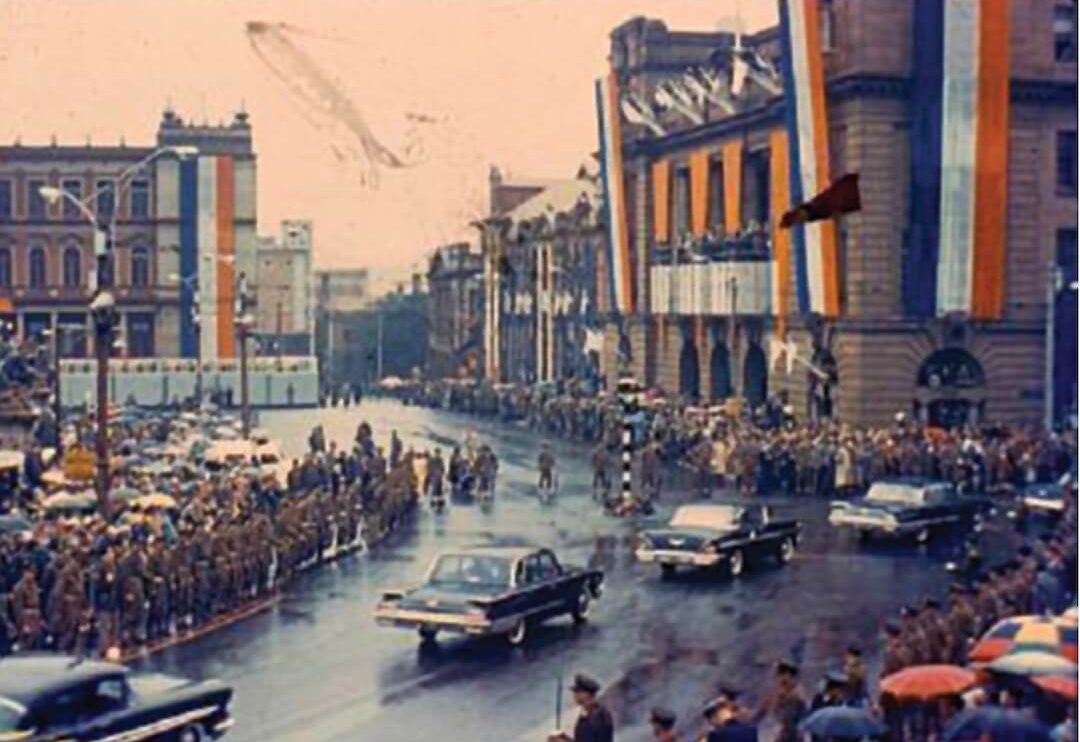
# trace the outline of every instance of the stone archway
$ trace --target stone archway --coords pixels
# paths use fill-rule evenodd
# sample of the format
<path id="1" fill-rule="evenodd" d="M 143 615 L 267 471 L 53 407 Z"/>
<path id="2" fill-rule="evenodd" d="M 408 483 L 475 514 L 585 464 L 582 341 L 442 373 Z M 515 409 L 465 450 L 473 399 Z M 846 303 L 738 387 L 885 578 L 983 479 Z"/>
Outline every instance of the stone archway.
<path id="1" fill-rule="evenodd" d="M 721 400 L 733 396 L 734 392 L 731 371 L 731 361 L 729 349 L 722 342 L 716 342 L 711 353 L 710 368 L 710 396 L 712 400 Z"/>
<path id="2" fill-rule="evenodd" d="M 679 393 L 688 400 L 695 401 L 700 400 L 700 367 L 696 345 L 691 338 L 685 338 L 679 357 Z"/>
<path id="3" fill-rule="evenodd" d="M 767 400 L 768 388 L 768 368 L 765 353 L 757 343 L 751 343 L 747 349 L 744 361 L 743 384 L 743 397 L 752 408 L 762 404 Z"/>
<path id="4" fill-rule="evenodd" d="M 949 429 L 978 423 L 982 415 L 985 402 L 985 376 L 981 363 L 964 348 L 950 347 L 937 350 L 928 355 L 918 369 L 916 381 L 918 392 L 917 407 L 921 408 L 920 415 L 926 424 Z"/>

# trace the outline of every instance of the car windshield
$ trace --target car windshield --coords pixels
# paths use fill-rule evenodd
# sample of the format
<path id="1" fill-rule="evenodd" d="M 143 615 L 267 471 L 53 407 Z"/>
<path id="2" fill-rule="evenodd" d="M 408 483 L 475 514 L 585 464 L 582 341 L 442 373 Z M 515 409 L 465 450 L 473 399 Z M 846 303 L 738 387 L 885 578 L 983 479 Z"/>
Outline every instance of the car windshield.
<path id="1" fill-rule="evenodd" d="M 8 699 L 0 697 L 0 735 L 7 732 L 13 732 L 19 730 L 20 724 L 25 714 L 25 708 L 19 704 Z"/>
<path id="2" fill-rule="evenodd" d="M 510 585 L 511 566 L 509 560 L 499 557 L 458 554 L 440 556 L 429 574 L 428 583 L 435 585 L 482 585 L 488 587 L 506 587 Z"/>
<path id="3" fill-rule="evenodd" d="M 884 503 L 917 506 L 923 504 L 923 496 L 921 488 L 897 483 L 878 482 L 871 486 L 866 496 L 866 501 L 877 503 Z"/>
<path id="4" fill-rule="evenodd" d="M 734 506 L 719 506 L 699 507 L 691 506 L 678 509 L 670 522 L 671 527 L 727 528 L 735 525 L 741 512 L 741 508 Z"/>

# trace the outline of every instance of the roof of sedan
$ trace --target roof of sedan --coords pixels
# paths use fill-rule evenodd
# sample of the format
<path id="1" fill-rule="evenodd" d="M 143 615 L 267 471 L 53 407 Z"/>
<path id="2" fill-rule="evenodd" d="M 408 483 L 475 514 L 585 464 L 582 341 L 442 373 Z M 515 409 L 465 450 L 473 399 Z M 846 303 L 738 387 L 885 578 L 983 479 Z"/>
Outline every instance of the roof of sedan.
<path id="1" fill-rule="evenodd" d="M 539 550 L 537 547 L 505 546 L 486 546 L 484 547 L 477 547 L 465 548 L 451 552 L 455 554 L 489 557 L 506 558 L 504 559 L 514 560 L 522 558 Z"/>
<path id="2" fill-rule="evenodd" d="M 125 666 L 105 662 L 82 660 L 71 656 L 48 654 L 29 654 L 0 658 L 0 696 L 26 706 L 32 705 L 39 697 L 62 689 L 70 685 L 129 673 Z"/>

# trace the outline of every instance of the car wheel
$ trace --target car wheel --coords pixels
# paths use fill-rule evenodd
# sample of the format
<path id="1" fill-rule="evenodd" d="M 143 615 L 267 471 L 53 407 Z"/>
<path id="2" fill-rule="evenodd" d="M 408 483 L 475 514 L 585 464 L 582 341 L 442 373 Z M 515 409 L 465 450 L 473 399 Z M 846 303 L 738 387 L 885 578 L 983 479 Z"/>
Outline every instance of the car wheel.
<path id="1" fill-rule="evenodd" d="M 528 634 L 528 624 L 526 619 L 522 617 L 506 637 L 508 644 L 512 647 L 520 647 L 524 645 Z"/>
<path id="2" fill-rule="evenodd" d="M 743 552 L 740 550 L 734 550 L 729 557 L 729 572 L 732 577 L 738 577 L 744 572 L 745 562 Z"/>
<path id="3" fill-rule="evenodd" d="M 794 556 L 795 548 L 795 544 L 792 538 L 789 537 L 784 539 L 781 543 L 777 555 L 778 560 L 781 565 L 787 565 Z"/>
<path id="4" fill-rule="evenodd" d="M 930 539 L 931 532 L 929 527 L 921 527 L 915 534 L 915 539 L 916 543 L 921 544 L 926 544 Z"/>
<path id="5" fill-rule="evenodd" d="M 672 564 L 661 564 L 661 578 L 664 580 L 670 580 L 675 576 L 676 572 L 676 566 Z"/>
<path id="6" fill-rule="evenodd" d="M 572 620 L 577 624 L 582 624 L 587 620 L 591 605 L 590 597 L 587 589 L 583 589 L 577 598 L 574 606 L 571 611 Z"/>
<path id="7" fill-rule="evenodd" d="M 426 644 L 430 644 L 435 642 L 437 637 L 437 629 L 421 628 L 418 632 L 422 642 Z"/>
<path id="8" fill-rule="evenodd" d="M 198 724 L 192 724 L 182 728 L 177 737 L 178 742 L 202 742 L 206 737 L 202 726 Z"/>

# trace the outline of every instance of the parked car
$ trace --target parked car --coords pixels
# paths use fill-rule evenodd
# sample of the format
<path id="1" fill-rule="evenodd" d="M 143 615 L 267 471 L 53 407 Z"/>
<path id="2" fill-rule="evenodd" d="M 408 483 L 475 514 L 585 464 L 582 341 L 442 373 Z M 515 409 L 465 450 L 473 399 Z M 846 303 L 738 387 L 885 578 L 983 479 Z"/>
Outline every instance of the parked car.
<path id="1" fill-rule="evenodd" d="M 53 654 L 26 654 L 0 658 L 0 739 L 5 740 L 173 740 L 177 742 L 198 742 L 223 736 L 233 724 L 228 708 L 232 695 L 231 688 L 215 680 L 195 681 L 153 673 L 134 673 L 122 665 Z"/>
<path id="2" fill-rule="evenodd" d="M 972 525 L 980 519 L 982 511 L 989 507 L 989 502 L 981 497 L 959 495 L 953 485 L 947 482 L 912 478 L 895 478 L 873 482 L 865 496 L 853 501 L 836 500 L 831 503 L 828 520 L 833 527 L 855 530 L 864 538 L 872 535 L 913 537 L 918 543 L 928 542 L 935 531 L 950 527 Z"/>
<path id="3" fill-rule="evenodd" d="M 410 589 L 385 591 L 375 611 L 378 625 L 416 630 L 424 642 L 431 642 L 442 632 L 478 637 L 502 634 L 512 647 L 524 644 L 530 629 L 546 619 L 569 614 L 576 623 L 586 621 L 592 599 L 600 597 L 603 572 L 562 565 L 551 550 L 543 548 L 490 547 L 444 553 L 433 561 L 422 584 Z"/>
<path id="4" fill-rule="evenodd" d="M 773 557 L 782 564 L 788 563 L 793 556 L 801 535 L 801 524 L 794 520 L 776 520 L 770 508 L 760 504 L 698 504 L 678 507 L 666 528 L 643 531 L 634 555 L 640 563 L 660 565 L 663 578 L 671 577 L 680 566 L 703 568 L 726 567 L 732 576 L 741 575 L 748 562 Z"/>

